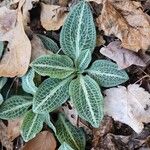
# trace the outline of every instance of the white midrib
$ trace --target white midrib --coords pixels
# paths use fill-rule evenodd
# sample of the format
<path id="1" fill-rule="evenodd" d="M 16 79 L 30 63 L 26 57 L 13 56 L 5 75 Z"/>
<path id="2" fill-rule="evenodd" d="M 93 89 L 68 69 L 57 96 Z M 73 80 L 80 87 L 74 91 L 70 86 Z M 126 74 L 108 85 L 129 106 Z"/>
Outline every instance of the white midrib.
<path id="1" fill-rule="evenodd" d="M 85 85 L 84 80 L 81 76 L 80 78 L 80 82 L 84 93 L 87 104 L 89 108 L 89 110 L 91 113 L 92 118 L 95 124 L 97 124 L 97 122 L 93 111 L 91 106 L 89 98 L 89 94 L 88 93 Z"/>
<path id="2" fill-rule="evenodd" d="M 30 127 L 28 131 L 27 138 L 28 140 L 28 136 L 29 137 L 33 127 L 36 120 L 38 116 L 38 115 L 37 113 L 34 117 L 34 118 Z"/>
<path id="3" fill-rule="evenodd" d="M 82 60 L 80 64 L 80 66 L 82 66 L 86 59 L 88 55 L 88 51 Z"/>
<path id="4" fill-rule="evenodd" d="M 96 75 L 103 75 L 107 76 L 120 78 L 124 79 L 124 78 L 118 75 L 111 74 L 107 73 L 102 73 L 99 71 L 87 70 L 88 72 Z"/>
<path id="5" fill-rule="evenodd" d="M 50 94 L 46 96 L 43 100 L 34 110 L 36 112 L 48 99 L 55 94 L 58 89 L 60 89 L 60 87 L 64 85 L 64 83 L 65 85 L 67 81 L 68 83 L 69 78 L 67 78 L 67 79 L 62 81 L 62 82 L 59 83 L 59 85 L 57 85 L 54 89 L 50 91 Z"/>
<path id="6" fill-rule="evenodd" d="M 63 123 L 65 128 L 66 128 L 67 132 L 70 136 L 72 140 L 78 149 L 79 150 L 80 150 L 80 148 L 77 144 L 72 135 L 72 134 L 66 124 L 64 120 L 63 119 L 62 117 L 61 119 Z"/>
<path id="7" fill-rule="evenodd" d="M 32 104 L 32 102 L 27 102 L 29 103 L 26 103 L 22 105 L 16 106 L 16 107 L 3 112 L 4 113 L 6 113 L 17 110 L 18 109 Z"/>
<path id="8" fill-rule="evenodd" d="M 71 71 L 75 69 L 68 67 L 54 66 L 56 65 L 51 66 L 53 65 L 41 64 L 35 64 L 32 66 L 39 67 L 48 67 L 56 69 L 64 70 L 68 70 Z"/>
<path id="9" fill-rule="evenodd" d="M 79 46 L 80 38 L 80 32 L 81 28 L 82 20 L 84 9 L 84 5 L 85 7 L 84 3 L 82 8 L 81 11 L 79 18 L 79 22 L 77 27 L 77 31 L 76 42 L 76 58 L 77 60 L 80 54 L 80 47 L 79 49 L 80 45 Z"/>

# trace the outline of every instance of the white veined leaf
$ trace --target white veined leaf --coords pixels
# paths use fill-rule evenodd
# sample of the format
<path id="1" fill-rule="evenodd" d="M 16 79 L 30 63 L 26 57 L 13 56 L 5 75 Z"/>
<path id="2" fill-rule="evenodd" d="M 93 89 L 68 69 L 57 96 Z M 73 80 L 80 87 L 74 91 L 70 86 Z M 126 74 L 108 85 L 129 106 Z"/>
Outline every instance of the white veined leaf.
<path id="1" fill-rule="evenodd" d="M 89 64 L 91 61 L 91 51 L 89 50 L 85 50 L 81 52 L 79 57 L 78 58 L 76 62 L 76 65 L 80 72 L 81 71 L 82 71 L 87 68 Z"/>
<path id="2" fill-rule="evenodd" d="M 47 49 L 55 53 L 57 53 L 59 51 L 59 47 L 58 46 L 53 40 L 46 36 L 45 35 L 37 34 L 41 40 L 46 49 Z"/>
<path id="3" fill-rule="evenodd" d="M 46 113 L 45 116 L 45 122 L 49 127 L 50 128 L 55 132 L 53 133 L 56 133 L 56 129 L 52 122 L 51 122 L 49 113 Z"/>
<path id="4" fill-rule="evenodd" d="M 24 91 L 33 95 L 34 95 L 37 89 L 38 89 L 35 85 L 34 81 L 33 81 L 35 74 L 34 70 L 32 69 L 30 69 L 27 73 L 27 74 L 22 77 L 22 87 Z"/>
<path id="5" fill-rule="evenodd" d="M 7 82 L 7 78 L 3 77 L 0 77 L 0 91 L 6 83 Z"/>
<path id="6" fill-rule="evenodd" d="M 8 119 L 13 119 L 23 116 L 31 105 L 32 105 L 32 101 L 30 100 L 25 99 L 23 96 L 13 96 L 3 102 L 1 106 L 0 104 L 0 118 L 3 119 L 10 120 Z"/>
<path id="7" fill-rule="evenodd" d="M 60 78 L 60 79 L 64 78 L 68 76 L 74 72 L 73 62 L 72 61 L 69 57 L 64 55 L 53 54 L 51 55 L 42 56 L 38 58 L 34 61 L 31 63 L 33 64 L 31 64 L 35 71 L 41 75 L 46 76 L 50 76 L 52 78 Z"/>
<path id="8" fill-rule="evenodd" d="M 3 97 L 1 93 L 0 94 L 0 106 L 3 102 Z"/>
<path id="9" fill-rule="evenodd" d="M 58 150 L 75 150 L 71 148 L 68 144 L 64 142 L 63 145 L 62 143 Z"/>
<path id="10" fill-rule="evenodd" d="M 37 134 L 41 131 L 43 127 L 43 123 L 45 118 L 44 116 L 40 114 L 36 114 L 31 111 L 33 110 L 28 111 L 26 114 L 25 114 L 21 128 L 21 134 L 23 138 L 24 141 L 26 142 L 30 140 L 36 136 L 36 134 Z"/>
<path id="11" fill-rule="evenodd" d="M 106 87 L 110 87 L 118 85 L 123 83 L 127 81 L 129 78 L 127 74 L 124 70 L 118 70 L 118 66 L 114 63 L 110 61 L 104 60 L 98 60 L 96 61 L 92 64 L 92 66 L 85 72 L 88 72 L 89 75 L 97 81 L 100 86 Z"/>
<path id="12" fill-rule="evenodd" d="M 1 58 L 4 48 L 4 44 L 1 40 L 0 42 L 0 56 Z"/>
<path id="13" fill-rule="evenodd" d="M 100 122 L 103 118 L 103 97 L 101 93 L 101 91 L 98 85 L 95 80 L 94 80 L 90 77 L 88 75 L 84 76 L 80 75 L 77 79 L 72 80 L 69 87 L 69 93 L 73 102 L 74 106 L 75 106 L 80 117 L 84 119 L 90 123 L 93 127 L 98 128 L 100 124 Z"/>
<path id="14" fill-rule="evenodd" d="M 60 36 L 60 44 L 63 51 L 63 52 L 74 60 L 77 60 L 81 52 L 82 51 L 88 49 L 91 51 L 93 51 L 96 43 L 96 32 L 92 14 L 90 8 L 90 7 L 87 2 L 83 1 L 80 1 L 79 3 L 72 8 L 62 28 Z"/>
<path id="15" fill-rule="evenodd" d="M 36 113 L 44 113 L 51 112 L 61 106 L 69 97 L 69 84 L 72 78 L 73 77 L 68 77 L 68 78 L 61 80 L 62 79 L 57 79 L 49 78 L 44 81 L 39 87 L 33 99 L 33 111 Z"/>
<path id="16" fill-rule="evenodd" d="M 67 120 L 64 114 L 59 114 L 59 117 L 57 121 L 55 127 L 56 125 L 56 135 L 58 139 L 61 144 L 65 142 L 66 143 L 70 146 L 75 150 L 85 150 L 85 145 L 86 141 L 85 139 L 85 135 L 82 129 L 81 128 L 77 128 L 70 123 L 68 119 Z"/>

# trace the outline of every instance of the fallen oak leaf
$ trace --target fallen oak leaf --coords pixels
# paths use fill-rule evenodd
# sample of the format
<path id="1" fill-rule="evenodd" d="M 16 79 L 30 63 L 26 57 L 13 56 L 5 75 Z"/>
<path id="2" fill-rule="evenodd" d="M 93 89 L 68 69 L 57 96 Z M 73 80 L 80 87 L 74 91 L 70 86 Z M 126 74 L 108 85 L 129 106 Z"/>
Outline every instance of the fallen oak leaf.
<path id="1" fill-rule="evenodd" d="M 110 43 L 107 47 L 103 47 L 100 49 L 100 53 L 116 62 L 118 64 L 119 68 L 120 69 L 124 69 L 134 64 L 135 65 L 145 67 L 146 65 L 142 59 L 133 52 L 127 49 L 121 47 L 121 42 L 119 41 L 114 41 Z"/>
<path id="2" fill-rule="evenodd" d="M 126 124 L 130 126 L 135 132 L 139 133 L 143 130 L 144 126 L 143 123 L 147 123 L 150 122 L 150 94 L 137 84 L 129 84 L 127 88 L 123 86 L 119 86 L 118 88 L 111 88 L 104 91 L 105 96 L 104 101 L 105 102 L 104 105 L 105 114 L 106 114 L 113 117 L 116 120 Z"/>
<path id="3" fill-rule="evenodd" d="M 52 133 L 48 131 L 43 131 L 41 132 L 34 138 L 28 142 L 27 142 L 23 148 L 23 150 L 55 150 L 56 148 L 56 141 Z"/>
<path id="4" fill-rule="evenodd" d="M 66 7 L 61 7 L 57 5 L 50 5 L 42 3 L 41 4 L 41 17 L 40 15 L 41 24 L 43 27 L 44 28 L 47 30 L 57 30 L 63 25 L 65 20 L 68 13 L 65 11 L 67 10 Z"/>
<path id="5" fill-rule="evenodd" d="M 24 31 L 24 29 L 22 19 L 22 15 L 20 11 L 18 10 L 10 10 L 5 7 L 1 7 L 3 8 L 0 8 L 0 14 L 4 14 L 1 16 L 0 17 L 0 41 L 8 41 L 7 49 L 8 49 L 4 54 L 0 62 L 0 76 L 9 77 L 19 76 L 23 76 L 26 72 L 28 69 L 29 64 L 31 55 L 31 45 L 29 40 Z M 11 17 L 11 13 L 13 14 L 13 18 L 9 17 L 9 14 Z M 16 21 L 15 19 L 16 17 Z"/>
<path id="6" fill-rule="evenodd" d="M 126 0 L 127 1 L 106 0 L 103 4 L 103 8 L 100 16 L 96 19 L 97 21 L 98 26 L 100 30 L 104 30 L 105 34 L 108 35 L 112 35 L 112 34 L 119 38 L 122 42 L 122 46 L 127 49 L 137 52 L 141 49 L 145 51 L 147 50 L 150 45 L 149 38 L 150 40 L 150 23 L 148 19 L 146 14 L 142 11 L 140 3 L 138 2 Z"/>

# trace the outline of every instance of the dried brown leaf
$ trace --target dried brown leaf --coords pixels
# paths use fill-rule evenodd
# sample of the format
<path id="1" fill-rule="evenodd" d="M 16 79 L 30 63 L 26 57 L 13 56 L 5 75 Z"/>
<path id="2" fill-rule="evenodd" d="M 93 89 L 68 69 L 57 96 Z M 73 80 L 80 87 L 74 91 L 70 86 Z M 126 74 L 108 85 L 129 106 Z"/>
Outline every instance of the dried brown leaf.
<path id="1" fill-rule="evenodd" d="M 45 131 L 41 132 L 33 139 L 26 143 L 24 147 L 23 146 L 23 150 L 55 150 L 56 148 L 56 141 L 52 133 L 48 131 Z"/>
<path id="2" fill-rule="evenodd" d="M 42 26 L 47 30 L 57 30 L 63 25 L 67 15 L 66 8 L 67 7 L 61 7 L 57 5 L 50 5 L 42 3 L 41 4 L 41 14 L 40 18 Z"/>
<path id="3" fill-rule="evenodd" d="M 119 38 L 122 42 L 122 46 L 127 49 L 137 52 L 141 49 L 145 51 L 146 50 L 147 50 L 150 45 L 150 40 L 149 42 L 150 36 L 150 23 L 148 19 L 146 14 L 142 11 L 140 3 L 138 2 L 127 0 L 126 1 L 122 0 L 119 1 L 115 0 L 106 0 L 103 4 L 103 8 L 101 14 L 97 19 L 97 23 L 99 27 L 100 30 L 104 30 L 105 34 L 108 35 L 112 35 L 112 34 Z"/>
<path id="4" fill-rule="evenodd" d="M 3 8 L 0 8 L 0 40 L 3 41 L 8 41 L 7 49 L 4 54 L 1 61 L 0 62 L 0 76 L 11 77 L 17 76 L 21 76 L 25 74 L 28 68 L 30 60 L 31 54 L 31 45 L 29 40 L 24 31 L 24 29 L 22 19 L 22 15 L 20 11 L 18 10 L 10 10 L 5 7 L 1 7 Z"/>
<path id="5" fill-rule="evenodd" d="M 145 67 L 146 65 L 142 59 L 135 53 L 127 49 L 121 47 L 121 42 L 119 41 L 113 41 L 115 42 L 111 42 L 107 47 L 104 47 L 100 49 L 100 53 L 101 53 L 105 56 L 111 59 L 117 63 L 119 67 L 119 69 L 124 69 L 134 64 L 135 65 Z"/>
<path id="6" fill-rule="evenodd" d="M 37 58 L 42 55 L 51 54 L 53 53 L 49 50 L 45 49 L 45 48 L 42 42 L 38 36 L 37 35 L 33 35 L 33 37 L 31 41 L 32 51 L 31 57 L 31 61 Z"/>
<path id="7" fill-rule="evenodd" d="M 104 99 L 105 105 L 104 103 L 105 112 L 106 114 L 111 116 L 116 120 L 129 125 L 135 132 L 140 133 L 143 129 L 144 127 L 143 122 L 146 123 L 150 122 L 150 98 L 150 94 L 137 84 L 129 84 L 127 88 L 123 86 L 119 86 L 118 88 L 112 88 L 105 90 L 106 97 Z"/>
<path id="8" fill-rule="evenodd" d="M 4 123 L 0 120 L 0 141 L 2 145 L 2 146 L 6 147 L 7 150 L 13 150 L 13 144 L 8 137 L 7 130 L 7 128 Z"/>
<path id="9" fill-rule="evenodd" d="M 8 120 L 7 133 L 7 135 L 10 140 L 11 141 L 12 141 L 17 137 L 20 135 L 20 128 L 22 121 L 21 119 L 17 119 L 13 120 Z"/>

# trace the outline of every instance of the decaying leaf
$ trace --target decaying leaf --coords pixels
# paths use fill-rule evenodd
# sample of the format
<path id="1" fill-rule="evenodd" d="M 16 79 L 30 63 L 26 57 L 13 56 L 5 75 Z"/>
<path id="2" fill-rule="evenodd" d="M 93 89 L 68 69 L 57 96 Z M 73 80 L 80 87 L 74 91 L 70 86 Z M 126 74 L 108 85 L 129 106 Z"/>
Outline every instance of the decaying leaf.
<path id="1" fill-rule="evenodd" d="M 146 123 L 150 122 L 150 94 L 137 84 L 129 84 L 127 88 L 123 86 L 119 86 L 118 88 L 111 88 L 104 91 L 104 92 L 106 95 L 105 100 L 104 98 L 105 105 L 104 103 L 105 113 L 108 115 L 112 116 L 114 119 L 126 124 L 133 128 L 134 131 L 138 133 L 140 133 L 144 127 L 143 122 Z"/>
<path id="2" fill-rule="evenodd" d="M 2 146 L 6 147 L 7 150 L 13 150 L 13 144 L 10 140 L 7 135 L 8 135 L 7 132 L 7 128 L 4 123 L 0 120 L 0 141 L 2 145 Z"/>
<path id="3" fill-rule="evenodd" d="M 41 4 L 41 14 L 40 18 L 42 26 L 47 30 L 58 30 L 64 23 L 66 16 L 67 16 L 66 7 L 61 7 L 57 5 L 50 5 L 42 3 Z"/>
<path id="4" fill-rule="evenodd" d="M 33 35 L 33 37 L 31 41 L 32 51 L 31 57 L 31 61 L 37 58 L 42 55 L 51 54 L 50 50 L 45 49 L 45 48 L 41 40 L 37 35 Z"/>
<path id="5" fill-rule="evenodd" d="M 56 148 L 56 141 L 53 135 L 53 134 L 48 131 L 45 131 L 41 132 L 33 139 L 26 143 L 23 149 L 24 150 L 55 150 Z"/>
<path id="6" fill-rule="evenodd" d="M 145 67 L 146 65 L 142 59 L 133 52 L 127 49 L 121 47 L 121 42 L 119 41 L 113 41 L 115 42 L 111 42 L 107 47 L 102 47 L 100 50 L 101 53 L 105 56 L 111 59 L 117 63 L 119 67 L 119 69 L 124 69 L 134 64 L 135 65 Z"/>
<path id="7" fill-rule="evenodd" d="M 11 141 L 12 141 L 17 137 L 20 135 L 20 128 L 22 121 L 21 119 L 16 119 L 14 120 L 10 120 L 8 121 L 7 132 L 8 137 L 10 140 Z"/>
<path id="8" fill-rule="evenodd" d="M 135 1 L 127 0 L 126 1 L 122 0 L 118 1 L 119 0 L 105 0 L 101 14 L 97 19 L 97 23 L 100 30 L 104 30 L 105 34 L 108 35 L 112 35 L 112 34 L 119 38 L 122 42 L 122 46 L 127 49 L 137 52 L 141 49 L 145 51 L 146 50 L 147 50 L 150 45 L 150 40 L 149 42 L 150 36 L 150 23 L 146 14 L 142 11 L 140 3 Z"/>
<path id="9" fill-rule="evenodd" d="M 29 40 L 24 31 L 24 29 L 22 19 L 22 15 L 20 11 L 18 10 L 10 10 L 5 7 L 1 7 L 3 8 L 0 8 L 0 41 L 8 41 L 7 49 L 4 54 L 1 61 L 0 62 L 0 76 L 11 77 L 17 76 L 21 76 L 25 74 L 28 68 L 30 60 L 31 52 L 31 45 Z"/>

